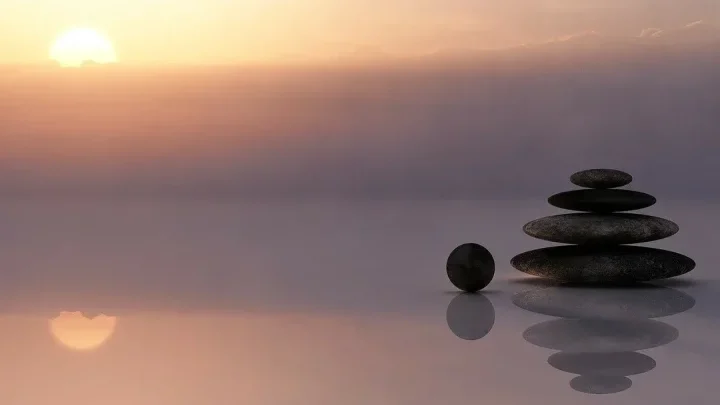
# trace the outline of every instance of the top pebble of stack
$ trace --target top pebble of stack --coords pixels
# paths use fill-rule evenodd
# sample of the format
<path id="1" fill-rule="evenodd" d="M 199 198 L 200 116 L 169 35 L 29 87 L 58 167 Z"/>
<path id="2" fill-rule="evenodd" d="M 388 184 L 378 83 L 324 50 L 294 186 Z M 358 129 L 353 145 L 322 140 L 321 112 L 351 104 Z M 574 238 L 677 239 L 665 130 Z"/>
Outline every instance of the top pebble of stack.
<path id="1" fill-rule="evenodd" d="M 608 189 L 621 187 L 627 185 L 632 182 L 633 179 L 631 175 L 622 171 L 611 169 L 590 169 L 575 173 L 570 177 L 570 181 L 577 186 L 594 189 Z"/>

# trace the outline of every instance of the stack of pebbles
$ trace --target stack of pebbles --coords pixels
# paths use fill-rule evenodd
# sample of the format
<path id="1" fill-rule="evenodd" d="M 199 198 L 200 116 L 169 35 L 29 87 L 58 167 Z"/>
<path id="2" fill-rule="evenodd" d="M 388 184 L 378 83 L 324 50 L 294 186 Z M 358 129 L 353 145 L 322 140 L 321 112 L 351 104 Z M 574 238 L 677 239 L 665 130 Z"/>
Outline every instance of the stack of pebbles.
<path id="1" fill-rule="evenodd" d="M 656 204 L 656 198 L 646 193 L 617 188 L 628 184 L 633 180 L 631 175 L 621 171 L 609 169 L 590 169 L 573 174 L 570 179 L 573 184 L 586 188 L 563 192 L 552 196 L 547 200 L 553 206 L 564 209 L 584 212 L 544 217 L 528 223 L 523 228 L 525 233 L 538 239 L 571 245 L 550 247 L 529 251 L 515 256 L 511 261 L 512 266 L 525 273 L 562 282 L 596 284 L 623 284 L 663 279 L 682 275 L 694 269 L 696 263 L 686 256 L 665 250 L 629 245 L 654 241 L 670 237 L 680 229 L 673 221 L 641 214 L 618 213 L 646 208 Z"/>

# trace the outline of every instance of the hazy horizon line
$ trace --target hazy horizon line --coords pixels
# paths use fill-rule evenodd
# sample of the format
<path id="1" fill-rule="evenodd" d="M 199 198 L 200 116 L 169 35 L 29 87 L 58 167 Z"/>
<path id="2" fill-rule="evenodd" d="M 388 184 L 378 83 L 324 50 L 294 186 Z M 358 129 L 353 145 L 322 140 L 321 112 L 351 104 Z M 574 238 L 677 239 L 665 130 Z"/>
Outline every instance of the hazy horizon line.
<path id="1" fill-rule="evenodd" d="M 97 63 L 89 60 L 87 65 L 76 67 L 66 67 L 51 59 L 24 62 L 14 61 L 0 62 L 0 68 L 40 68 L 67 71 L 118 68 L 159 68 L 270 68 L 303 67 L 314 68 L 374 65 L 385 63 L 399 63 L 424 61 L 431 59 L 440 61 L 465 56 L 483 56 L 505 52 L 542 50 L 564 45 L 567 52 L 582 51 L 607 50 L 606 46 L 635 46 L 647 49 L 670 50 L 680 50 L 693 49 L 699 46 L 720 49 L 720 28 L 718 38 L 713 37 L 702 40 L 670 42 L 647 40 L 641 36 L 606 36 L 595 31 L 589 31 L 542 41 L 498 47 L 440 47 L 433 50 L 409 54 L 388 52 L 377 46 L 359 43 L 345 52 L 322 56 L 300 55 L 296 57 L 281 57 L 225 61 L 201 61 L 197 62 L 183 61 L 126 61 L 120 60 L 110 63 Z M 595 38 L 596 42 L 584 42 L 583 38 Z M 373 49 L 373 53 L 363 53 L 362 49 Z"/>

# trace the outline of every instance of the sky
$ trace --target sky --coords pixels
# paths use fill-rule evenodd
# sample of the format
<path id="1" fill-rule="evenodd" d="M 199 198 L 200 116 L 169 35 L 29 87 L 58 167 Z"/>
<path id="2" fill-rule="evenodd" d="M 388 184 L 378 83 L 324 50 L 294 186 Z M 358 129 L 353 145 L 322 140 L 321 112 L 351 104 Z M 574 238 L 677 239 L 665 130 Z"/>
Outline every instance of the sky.
<path id="1" fill-rule="evenodd" d="M 0 188 L 8 195 L 18 192 L 75 192 L 137 194 L 154 193 L 175 195 L 304 198 L 308 197 L 445 199 L 452 198 L 490 199 L 545 198 L 570 186 L 566 178 L 576 171 L 598 166 L 626 170 L 638 179 L 630 186 L 663 198 L 720 198 L 720 190 L 710 184 L 706 175 L 720 171 L 717 106 L 720 102 L 719 43 L 685 43 L 670 47 L 613 42 L 604 37 L 588 35 L 535 47 L 427 57 L 402 64 L 382 64 L 362 67 L 257 69 L 228 68 L 174 69 L 8 70 L 0 84 Z"/>
<path id="2" fill-rule="evenodd" d="M 0 27 L 5 64 L 0 80 L 0 190 L 7 192 L 109 192 L 254 197 L 451 198 L 495 199 L 549 196 L 551 187 L 561 187 L 572 172 L 595 166 L 626 170 L 644 182 L 637 187 L 672 198 L 719 198 L 720 192 L 699 174 L 719 171 L 716 105 L 720 105 L 720 29 L 715 2 L 696 0 L 680 3 L 667 1 L 532 1 L 474 2 L 459 0 L 386 1 L 369 6 L 356 0 L 289 2 L 282 0 L 258 2 L 188 1 L 39 1 L 31 7 L 28 2 L 11 0 L 1 4 Z M 48 39 L 71 24 L 95 25 L 113 39 L 123 66 L 76 69 L 14 67 L 11 61 L 26 63 L 47 58 Z M 241 64 L 241 60 L 268 61 L 284 53 L 322 59 L 332 54 L 367 63 L 263 66 Z M 405 52 L 419 52 L 421 57 L 391 58 Z M 227 64 L 232 66 L 187 67 L 183 64 Z"/>
<path id="3" fill-rule="evenodd" d="M 689 0 L 681 2 L 668 0 L 392 0 L 370 2 L 359 0 L 243 0 L 34 0 L 4 0 L 0 5 L 0 63 L 34 63 L 46 60 L 49 48 L 56 37 L 71 26 L 87 26 L 105 33 L 114 43 L 120 60 L 127 63 L 215 64 L 331 58 L 339 54 L 362 52 L 401 54 L 427 53 L 450 48 L 494 48 L 546 41 L 555 38 L 590 31 L 611 35 L 638 35 L 646 28 L 671 29 L 699 20 L 714 24 L 720 19 L 720 7 L 715 0 Z"/>

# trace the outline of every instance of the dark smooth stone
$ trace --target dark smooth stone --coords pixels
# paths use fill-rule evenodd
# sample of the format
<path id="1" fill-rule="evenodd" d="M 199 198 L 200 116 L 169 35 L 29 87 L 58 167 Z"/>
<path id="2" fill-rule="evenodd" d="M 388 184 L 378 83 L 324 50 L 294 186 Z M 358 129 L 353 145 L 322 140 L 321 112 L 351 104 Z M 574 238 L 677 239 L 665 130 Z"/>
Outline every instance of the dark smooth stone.
<path id="1" fill-rule="evenodd" d="M 524 339 L 530 343 L 539 347 L 559 351 L 575 353 L 600 353 L 631 352 L 659 347 L 672 342 L 679 337 L 679 332 L 675 327 L 660 321 L 647 319 L 643 320 L 639 319 L 557 319 L 543 322 L 530 327 L 523 334 Z"/>
<path id="2" fill-rule="evenodd" d="M 523 227 L 523 231 L 530 236 L 547 241 L 572 244 L 593 245 L 610 245 L 642 243 L 664 239 L 676 234 L 679 230 L 678 225 L 671 221 L 661 218 L 651 216 L 635 214 L 603 214 L 583 213 L 581 214 L 567 214 L 545 217 L 529 222 Z"/>
<path id="3" fill-rule="evenodd" d="M 513 303 L 520 308 L 540 314 L 565 318 L 643 319 L 663 317 L 674 315 L 687 311 L 695 306 L 695 299 L 683 292 L 676 289 L 646 284 L 638 284 L 627 288 L 586 287 L 556 286 L 529 290 L 515 294 L 512 299 Z"/>
<path id="4" fill-rule="evenodd" d="M 565 372 L 582 375 L 623 376 L 627 376 L 641 374 L 650 371 L 656 367 L 656 361 L 650 357 L 642 353 L 624 351 L 626 352 L 598 353 L 589 352 L 585 353 L 559 352 L 552 355 L 548 358 L 548 363 L 554 368 Z"/>
<path id="5" fill-rule="evenodd" d="M 598 189 L 605 189 L 621 187 L 631 183 L 633 179 L 631 175 L 625 172 L 613 169 L 590 169 L 575 173 L 570 176 L 570 181 L 574 184 L 582 187 Z"/>
<path id="6" fill-rule="evenodd" d="M 573 378 L 570 382 L 570 387 L 576 391 L 588 394 L 613 394 L 621 392 L 631 388 L 632 382 L 629 378 L 625 377 L 592 375 L 584 375 Z"/>
<path id="7" fill-rule="evenodd" d="M 623 284 L 663 279 L 678 276 L 692 271 L 696 265 L 693 260 L 681 254 L 664 250 L 644 247 L 620 245 L 607 247 L 579 246 L 558 246 L 539 249 L 522 253 L 512 258 L 511 263 L 514 268 L 525 273 L 564 282 L 576 283 Z"/>
<path id="8" fill-rule="evenodd" d="M 487 335 L 493 327 L 495 320 L 495 311 L 493 305 L 489 299 L 482 294 L 460 293 L 450 301 L 446 313 L 446 320 L 449 328 L 456 336 L 464 340 L 477 340 Z"/>
<path id="9" fill-rule="evenodd" d="M 637 210 L 649 207 L 653 205 L 657 202 L 656 198 L 651 195 L 637 191 L 612 189 L 603 190 L 599 189 L 583 189 L 563 192 L 554 195 L 548 198 L 549 204 L 559 208 L 577 211 L 583 211 L 601 213 L 606 213 Z"/>
<path id="10" fill-rule="evenodd" d="M 446 269 L 448 277 L 453 285 L 462 290 L 468 292 L 475 292 L 484 288 L 490 283 L 494 276 L 495 270 L 495 262 L 490 252 L 483 246 L 473 243 L 468 243 L 459 246 L 452 251 L 447 260 Z"/>

